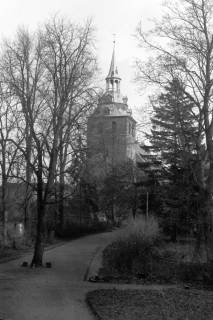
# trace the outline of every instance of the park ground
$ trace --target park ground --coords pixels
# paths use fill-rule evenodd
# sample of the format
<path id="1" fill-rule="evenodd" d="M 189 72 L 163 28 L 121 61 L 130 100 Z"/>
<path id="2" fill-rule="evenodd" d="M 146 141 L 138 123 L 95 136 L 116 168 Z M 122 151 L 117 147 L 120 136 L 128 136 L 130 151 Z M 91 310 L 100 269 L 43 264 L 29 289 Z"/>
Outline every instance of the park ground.
<path id="1" fill-rule="evenodd" d="M 127 319 L 136 320 L 186 319 L 191 320 L 208 320 L 213 319 L 213 292 L 193 289 L 175 285 L 152 285 L 120 284 L 86 281 L 96 275 L 101 263 L 101 253 L 103 248 L 116 237 L 117 231 L 88 236 L 61 244 L 45 252 L 44 262 L 52 262 L 52 268 L 43 268 L 33 269 L 20 267 L 23 261 L 30 261 L 32 255 L 28 254 L 18 259 L 0 264 L 0 319 L 9 320 L 69 320 L 92 320 L 96 319 L 107 320 L 123 320 Z"/>

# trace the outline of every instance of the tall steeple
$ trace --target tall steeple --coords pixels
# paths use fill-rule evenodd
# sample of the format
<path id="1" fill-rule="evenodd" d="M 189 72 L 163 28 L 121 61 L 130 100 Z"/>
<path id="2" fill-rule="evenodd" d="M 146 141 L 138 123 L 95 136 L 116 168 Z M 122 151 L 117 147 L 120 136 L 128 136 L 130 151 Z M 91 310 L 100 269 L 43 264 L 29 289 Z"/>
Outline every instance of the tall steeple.
<path id="1" fill-rule="evenodd" d="M 120 102 L 121 98 L 120 93 L 120 85 L 121 79 L 118 74 L 118 70 L 115 61 L 115 39 L 113 42 L 113 50 L 111 62 L 109 72 L 106 78 L 106 92 L 112 95 L 113 101 L 116 102 Z"/>

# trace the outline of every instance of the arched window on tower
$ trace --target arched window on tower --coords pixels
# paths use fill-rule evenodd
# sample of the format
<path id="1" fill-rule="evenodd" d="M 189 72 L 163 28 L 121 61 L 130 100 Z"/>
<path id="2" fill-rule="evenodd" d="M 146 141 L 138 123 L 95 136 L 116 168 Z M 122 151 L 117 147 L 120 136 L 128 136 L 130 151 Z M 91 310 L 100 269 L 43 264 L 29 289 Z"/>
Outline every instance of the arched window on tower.
<path id="1" fill-rule="evenodd" d="M 109 89 L 112 90 L 113 90 L 113 80 L 110 80 L 110 84 Z"/>
<path id="2" fill-rule="evenodd" d="M 116 121 L 112 121 L 112 133 L 115 134 L 117 130 L 117 125 Z"/>
<path id="3" fill-rule="evenodd" d="M 131 123 L 129 121 L 129 134 L 131 134 Z"/>
<path id="4" fill-rule="evenodd" d="M 115 89 L 118 93 L 118 80 L 115 80 L 115 85 L 116 87 Z"/>
<path id="5" fill-rule="evenodd" d="M 133 123 L 132 128 L 132 136 L 135 137 L 135 125 Z"/>

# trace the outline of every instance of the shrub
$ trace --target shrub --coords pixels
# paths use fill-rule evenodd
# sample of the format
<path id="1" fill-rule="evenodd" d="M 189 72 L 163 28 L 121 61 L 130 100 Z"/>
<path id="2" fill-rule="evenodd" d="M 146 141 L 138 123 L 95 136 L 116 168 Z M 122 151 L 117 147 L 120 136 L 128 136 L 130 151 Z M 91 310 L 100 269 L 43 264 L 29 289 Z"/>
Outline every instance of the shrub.
<path id="1" fill-rule="evenodd" d="M 191 262 L 187 263 L 181 263 L 177 266 L 178 268 L 178 277 L 181 281 L 191 283 L 199 283 L 205 286 L 213 286 L 213 265 L 211 262 L 207 263 L 194 263 Z"/>
<path id="2" fill-rule="evenodd" d="M 160 234 L 157 221 L 151 218 L 146 221 L 142 219 L 131 222 L 103 252 L 103 268 L 100 273 L 100 276 L 108 278 L 115 278 L 127 281 L 134 279 L 141 279 L 159 283 L 175 283 L 179 282 L 184 283 L 190 283 L 194 285 L 199 285 L 212 288 L 213 284 L 213 263 L 196 263 L 191 260 L 184 260 L 183 254 L 184 250 L 183 246 L 180 247 L 178 251 L 161 240 Z"/>
<path id="3" fill-rule="evenodd" d="M 126 237 L 129 238 L 129 237 L 134 235 L 141 239 L 146 239 L 151 241 L 153 239 L 158 239 L 160 234 L 159 229 L 158 221 L 152 216 L 147 219 L 143 217 L 132 220 L 129 221 L 127 227 L 121 231 L 119 235 L 118 234 L 118 238 L 122 238 L 122 239 Z"/>
<path id="4" fill-rule="evenodd" d="M 146 278 L 151 276 L 153 262 L 159 259 L 160 254 L 158 248 L 160 244 L 160 235 L 157 221 L 152 217 L 146 220 L 144 219 L 138 219 L 134 221 L 124 229 L 114 241 L 104 250 L 103 255 L 103 266 L 109 273 L 113 273 L 133 275 Z"/>

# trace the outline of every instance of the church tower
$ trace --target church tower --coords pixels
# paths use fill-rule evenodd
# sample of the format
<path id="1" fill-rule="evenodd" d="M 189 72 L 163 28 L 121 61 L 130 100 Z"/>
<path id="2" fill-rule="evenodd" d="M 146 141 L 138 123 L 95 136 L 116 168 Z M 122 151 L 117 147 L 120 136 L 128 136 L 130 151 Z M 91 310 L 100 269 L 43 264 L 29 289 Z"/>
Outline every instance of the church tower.
<path id="1" fill-rule="evenodd" d="M 121 81 L 115 61 L 115 41 L 114 43 L 112 57 L 109 72 L 106 78 L 106 88 L 104 94 L 99 99 L 98 104 L 93 114 L 89 117 L 87 127 L 88 168 L 91 174 L 97 176 L 107 174 L 112 168 L 129 161 L 135 162 L 136 158 L 136 139 L 135 135 L 136 121 L 133 119 L 131 110 L 128 106 L 128 101 L 127 97 L 122 97 L 121 92 Z"/>

